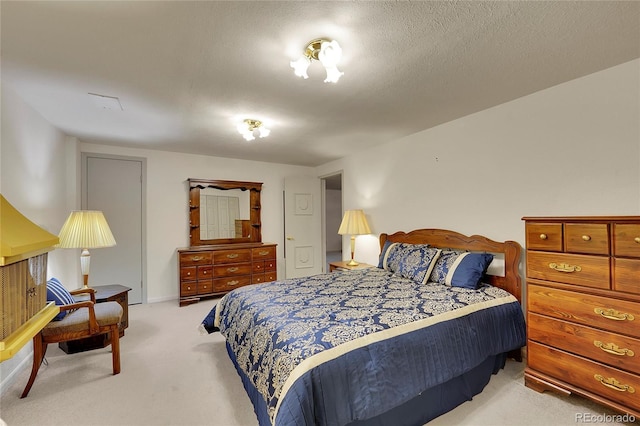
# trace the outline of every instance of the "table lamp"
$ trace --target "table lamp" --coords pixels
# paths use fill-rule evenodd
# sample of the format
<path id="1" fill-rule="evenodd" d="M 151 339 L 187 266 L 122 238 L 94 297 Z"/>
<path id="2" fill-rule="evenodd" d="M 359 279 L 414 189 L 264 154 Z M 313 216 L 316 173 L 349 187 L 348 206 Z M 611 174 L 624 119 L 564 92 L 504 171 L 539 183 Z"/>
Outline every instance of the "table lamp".
<path id="1" fill-rule="evenodd" d="M 88 280 L 90 265 L 90 254 L 88 249 L 93 248 L 99 248 L 115 246 L 116 242 L 104 216 L 101 211 L 81 210 L 77 211 L 72 211 L 63 226 L 59 234 L 59 247 L 64 248 L 81 248 L 82 250 L 80 259 L 81 263 L 81 270 L 83 277 L 83 288 L 88 288 Z"/>
<path id="2" fill-rule="evenodd" d="M 371 232 L 364 213 L 363 210 L 346 210 L 337 234 L 344 235 L 351 235 L 351 261 L 346 265 L 353 266 L 357 266 L 359 263 L 354 260 L 355 244 L 355 236 L 358 235 L 370 234 Z"/>

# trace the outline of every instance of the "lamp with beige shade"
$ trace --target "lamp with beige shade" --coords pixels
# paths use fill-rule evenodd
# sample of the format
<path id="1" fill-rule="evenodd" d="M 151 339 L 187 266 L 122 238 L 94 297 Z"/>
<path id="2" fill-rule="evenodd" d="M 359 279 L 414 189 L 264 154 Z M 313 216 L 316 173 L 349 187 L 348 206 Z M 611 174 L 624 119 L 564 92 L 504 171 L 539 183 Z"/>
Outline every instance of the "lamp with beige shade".
<path id="1" fill-rule="evenodd" d="M 357 266 L 359 263 L 354 260 L 355 246 L 355 239 L 356 235 L 363 235 L 372 233 L 371 232 L 363 210 L 349 210 L 345 211 L 341 224 L 338 231 L 338 234 L 343 235 L 350 235 L 351 243 L 351 261 L 346 265 L 353 266 Z"/>
<path id="2" fill-rule="evenodd" d="M 90 266 L 90 254 L 88 249 L 110 247 L 115 246 L 116 242 L 104 216 L 101 211 L 89 210 L 79 210 L 77 211 L 72 211 L 63 226 L 59 234 L 59 247 L 64 248 L 81 248 L 81 270 L 83 277 L 83 288 L 88 288 L 88 281 Z"/>

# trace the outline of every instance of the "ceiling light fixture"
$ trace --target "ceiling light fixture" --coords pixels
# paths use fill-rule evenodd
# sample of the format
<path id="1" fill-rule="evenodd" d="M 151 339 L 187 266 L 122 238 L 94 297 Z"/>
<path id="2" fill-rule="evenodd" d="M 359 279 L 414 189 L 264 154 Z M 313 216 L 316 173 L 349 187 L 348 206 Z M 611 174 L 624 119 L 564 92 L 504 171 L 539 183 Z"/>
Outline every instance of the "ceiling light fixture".
<path id="1" fill-rule="evenodd" d="M 238 132 L 243 136 L 245 140 L 250 141 L 255 139 L 254 132 L 256 130 L 258 130 L 259 137 L 262 138 L 269 136 L 270 130 L 265 127 L 261 121 L 252 119 L 246 119 L 241 123 L 237 127 Z"/>
<path id="2" fill-rule="evenodd" d="M 344 73 L 337 69 L 337 64 L 340 60 L 342 55 L 342 50 L 337 41 L 330 41 L 326 39 L 317 39 L 310 42 L 306 47 L 303 55 L 296 61 L 290 62 L 290 66 L 293 68 L 296 75 L 305 79 L 308 78 L 307 70 L 311 63 L 311 59 L 319 60 L 326 69 L 327 76 L 324 82 L 329 82 L 336 83 Z"/>

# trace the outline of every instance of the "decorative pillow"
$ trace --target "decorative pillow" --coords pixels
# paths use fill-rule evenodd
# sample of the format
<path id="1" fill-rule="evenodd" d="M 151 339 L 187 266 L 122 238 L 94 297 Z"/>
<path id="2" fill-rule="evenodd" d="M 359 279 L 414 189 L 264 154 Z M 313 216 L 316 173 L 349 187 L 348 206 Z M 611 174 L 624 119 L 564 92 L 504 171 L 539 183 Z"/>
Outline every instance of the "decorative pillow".
<path id="1" fill-rule="evenodd" d="M 381 269 L 384 269 L 384 263 L 385 257 L 389 248 L 393 243 L 391 243 L 388 239 L 384 244 L 379 257 L 379 262 L 377 267 Z"/>
<path id="2" fill-rule="evenodd" d="M 49 302 L 53 301 L 57 305 L 65 305 L 75 303 L 75 301 L 73 297 L 66 288 L 62 285 L 58 279 L 52 277 L 52 278 L 47 281 L 47 301 Z M 62 311 L 52 320 L 57 321 L 64 319 L 63 318 L 67 315 L 68 311 Z"/>
<path id="3" fill-rule="evenodd" d="M 432 271 L 429 281 L 451 286 L 468 288 L 473 289 L 477 288 L 490 263 L 493 259 L 493 255 L 488 253 L 475 253 L 452 250 L 443 250 Z"/>
<path id="4" fill-rule="evenodd" d="M 395 272 L 397 270 L 401 256 L 401 249 L 404 244 L 400 243 L 391 243 L 387 248 L 383 247 L 383 253 L 381 253 L 382 258 L 382 268 L 391 272 Z"/>
<path id="5" fill-rule="evenodd" d="M 431 248 L 426 245 L 409 245 L 400 250 L 401 254 L 397 270 L 394 272 L 403 277 L 411 279 L 417 283 L 424 284 L 430 276 L 436 260 L 440 256 L 441 250 L 436 248 Z"/>

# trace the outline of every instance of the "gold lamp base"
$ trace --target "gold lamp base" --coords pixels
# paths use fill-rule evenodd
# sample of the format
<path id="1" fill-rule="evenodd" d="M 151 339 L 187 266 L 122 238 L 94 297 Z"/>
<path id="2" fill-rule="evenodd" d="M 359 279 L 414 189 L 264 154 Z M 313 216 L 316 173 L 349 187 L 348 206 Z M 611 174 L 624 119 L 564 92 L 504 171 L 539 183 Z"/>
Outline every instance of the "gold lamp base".
<path id="1" fill-rule="evenodd" d="M 357 262 L 352 258 L 347 264 L 349 266 L 357 266 L 360 264 Z"/>

